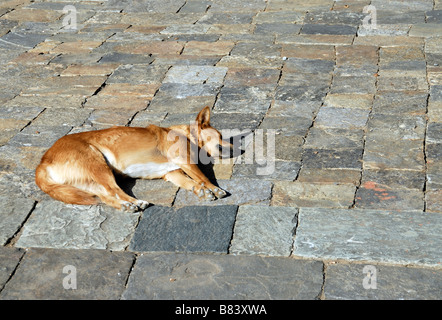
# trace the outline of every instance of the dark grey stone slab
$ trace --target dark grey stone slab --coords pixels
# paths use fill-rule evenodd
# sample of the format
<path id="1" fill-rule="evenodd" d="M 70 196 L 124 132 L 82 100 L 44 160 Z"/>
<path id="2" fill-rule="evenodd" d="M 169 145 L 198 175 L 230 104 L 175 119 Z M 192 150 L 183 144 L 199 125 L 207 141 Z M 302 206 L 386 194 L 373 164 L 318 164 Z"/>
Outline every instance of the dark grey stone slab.
<path id="1" fill-rule="evenodd" d="M 304 147 L 310 149 L 330 149 L 334 150 L 343 149 L 361 149 L 363 146 L 363 142 L 364 134 L 363 130 L 351 130 L 336 128 L 323 128 L 314 126 L 309 131 L 305 142 Z"/>
<path id="2" fill-rule="evenodd" d="M 49 35 L 40 34 L 36 34 L 17 32 L 10 32 L 1 37 L 0 38 L 0 48 L 13 49 L 19 48 L 30 49 L 37 45 L 39 43 L 44 41 Z"/>
<path id="3" fill-rule="evenodd" d="M 355 35 L 357 31 L 357 26 L 346 25 L 336 24 L 304 24 L 304 25 L 301 31 L 301 34 L 314 34 L 335 35 Z"/>
<path id="4" fill-rule="evenodd" d="M 311 208 L 301 208 L 299 212 L 299 219 L 294 245 L 294 255 L 309 258 L 357 260 L 432 266 L 438 266 L 441 262 L 440 250 L 442 243 L 442 238 L 439 227 L 442 222 L 442 215 L 436 214 L 427 214 L 420 211 L 406 211 L 339 209 Z"/>
<path id="5" fill-rule="evenodd" d="M 264 165 L 260 165 L 256 163 L 248 164 L 236 164 L 233 169 L 232 177 L 237 178 L 242 178 L 240 177 L 256 179 L 275 180 L 287 180 L 291 181 L 295 180 L 298 174 L 301 164 L 300 162 L 296 161 L 282 161 L 276 160 L 274 164 L 274 168 L 273 173 L 266 175 L 257 175 L 257 169 L 266 167 L 267 163 Z"/>
<path id="6" fill-rule="evenodd" d="M 303 167 L 308 168 L 341 168 L 358 169 L 362 166 L 361 162 L 362 158 L 363 150 L 361 147 L 356 149 L 345 149 L 341 150 L 325 149 L 305 149 L 303 153 Z"/>
<path id="7" fill-rule="evenodd" d="M 304 73 L 318 74 L 319 75 L 327 73 L 333 72 L 334 67 L 336 62 L 330 60 L 310 59 L 292 58 L 288 58 L 285 63 L 283 72 Z"/>
<path id="8" fill-rule="evenodd" d="M 0 247 L 0 291 L 9 279 L 13 272 L 16 268 L 20 261 L 25 251 L 16 248 L 8 247 Z"/>
<path id="9" fill-rule="evenodd" d="M 426 17 L 426 22 L 435 23 L 442 23 L 442 10 L 433 10 L 425 13 Z"/>
<path id="10" fill-rule="evenodd" d="M 276 89 L 275 99 L 279 100 L 288 101 L 304 100 L 313 101 L 321 101 L 324 99 L 329 87 L 328 85 L 322 85 L 318 86 L 281 86 Z"/>
<path id="11" fill-rule="evenodd" d="M 130 65 L 139 64 L 150 64 L 155 59 L 150 56 L 151 55 L 133 54 L 125 53 L 113 52 L 109 52 L 111 53 L 106 53 L 99 61 L 99 63 L 111 63 L 132 64 Z"/>
<path id="12" fill-rule="evenodd" d="M 266 35 L 271 34 L 279 35 L 283 34 L 290 35 L 294 35 L 298 34 L 301 29 L 301 25 L 294 24 L 290 23 L 264 23 L 260 24 L 257 24 L 255 29 L 254 34 L 262 34 Z"/>
<path id="13" fill-rule="evenodd" d="M 232 234 L 237 210 L 237 206 L 219 206 L 215 207 L 199 206 L 191 206 L 178 209 L 167 207 L 152 206 L 145 210 L 130 245 L 130 250 L 137 251 L 161 251 L 184 252 L 212 252 L 227 253 Z"/>
<path id="14" fill-rule="evenodd" d="M 442 285 L 442 270 L 391 266 L 359 264 L 336 264 L 327 267 L 324 294 L 325 299 L 366 300 L 434 300 L 440 298 L 440 292 Z M 368 270 L 371 270 L 372 274 L 368 274 Z"/>
<path id="15" fill-rule="evenodd" d="M 132 253 L 122 252 L 118 253 L 98 250 L 64 250 L 42 249 L 30 249 L 26 253 L 15 273 L 0 294 L 0 299 L 81 299 L 119 299 L 125 287 L 126 280 L 133 262 L 134 257 Z M 65 289 L 69 284 L 73 286 L 76 282 L 76 289 Z"/>
<path id="16" fill-rule="evenodd" d="M 0 244 L 3 245 L 17 232 L 34 206 L 35 201 L 31 199 L 20 197 L 0 196 Z"/>
<path id="17" fill-rule="evenodd" d="M 250 256 L 208 255 L 156 254 L 145 254 L 138 258 L 133 271 L 130 276 L 127 288 L 122 297 L 124 299 L 224 299 L 228 300 L 269 299 L 316 299 L 320 293 L 323 280 L 322 273 L 323 264 L 319 261 L 309 261 L 286 258 Z"/>
<path id="18" fill-rule="evenodd" d="M 387 92 L 381 92 L 383 91 L 377 93 L 375 98 L 373 102 L 373 112 L 376 113 L 389 114 L 393 114 L 396 116 L 399 114 L 405 114 L 412 115 L 425 114 L 427 102 L 428 94 L 420 92 L 399 92 L 395 91 Z"/>

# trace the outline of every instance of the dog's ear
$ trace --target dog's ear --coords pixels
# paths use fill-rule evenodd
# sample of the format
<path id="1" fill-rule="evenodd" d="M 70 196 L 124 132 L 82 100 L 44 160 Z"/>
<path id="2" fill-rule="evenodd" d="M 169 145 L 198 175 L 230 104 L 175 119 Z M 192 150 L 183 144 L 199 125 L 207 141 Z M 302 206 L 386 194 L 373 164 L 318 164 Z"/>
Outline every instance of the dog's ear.
<path id="1" fill-rule="evenodd" d="M 196 122 L 202 127 L 206 127 L 210 125 L 210 108 L 207 106 L 200 111 L 196 119 Z"/>

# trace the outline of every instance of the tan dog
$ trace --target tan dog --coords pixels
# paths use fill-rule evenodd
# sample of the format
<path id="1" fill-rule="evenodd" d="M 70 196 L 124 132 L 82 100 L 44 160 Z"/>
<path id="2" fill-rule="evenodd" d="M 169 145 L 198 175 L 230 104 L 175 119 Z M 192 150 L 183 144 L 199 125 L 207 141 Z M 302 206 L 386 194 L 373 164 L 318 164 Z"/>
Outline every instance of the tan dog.
<path id="1" fill-rule="evenodd" d="M 138 200 L 125 193 L 116 183 L 113 171 L 134 178 L 152 179 L 161 178 L 187 190 L 193 191 L 198 197 L 211 200 L 225 196 L 226 192 L 212 184 L 197 166 L 198 156 L 203 151 L 212 156 L 220 157 L 222 148 L 227 148 L 231 151 L 233 146 L 222 139 L 220 132 L 210 126 L 210 108 L 206 107 L 198 114 L 195 125 L 179 125 L 166 128 L 151 125 L 146 128 L 136 127 L 117 127 L 68 135 L 61 138 L 45 153 L 36 171 L 36 184 L 53 198 L 67 203 L 89 205 L 103 202 L 118 209 L 133 211 L 146 208 L 149 203 L 143 200 Z"/>

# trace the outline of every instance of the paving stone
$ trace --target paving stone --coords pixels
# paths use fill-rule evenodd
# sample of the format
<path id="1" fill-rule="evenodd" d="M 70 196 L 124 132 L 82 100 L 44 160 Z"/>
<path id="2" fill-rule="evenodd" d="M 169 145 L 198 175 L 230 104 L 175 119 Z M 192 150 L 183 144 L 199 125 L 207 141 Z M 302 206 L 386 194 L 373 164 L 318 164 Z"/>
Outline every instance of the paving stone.
<path id="1" fill-rule="evenodd" d="M 288 43 L 286 44 L 282 44 L 282 50 L 281 55 L 284 57 L 290 57 L 302 59 L 309 59 L 330 60 L 335 60 L 335 51 L 333 46 L 329 45 L 317 45 L 311 46 L 313 45 L 293 44 Z"/>
<path id="2" fill-rule="evenodd" d="M 258 163 L 248 164 L 237 164 L 233 167 L 233 171 L 232 176 L 235 178 L 250 178 L 254 179 L 277 180 L 287 180 L 291 181 L 295 180 L 298 174 L 300 167 L 300 162 L 296 161 L 284 161 L 276 160 L 274 164 L 274 169 L 271 174 L 261 175 L 257 175 L 257 168 L 262 168 L 261 171 L 269 164 L 261 165 L 256 164 Z"/>
<path id="3" fill-rule="evenodd" d="M 180 207 L 187 206 L 213 206 L 234 205 L 251 204 L 268 205 L 271 194 L 272 183 L 264 180 L 248 179 L 240 178 L 242 179 L 221 180 L 217 180 L 218 186 L 227 192 L 227 196 L 223 198 L 212 201 L 207 201 L 201 200 L 194 194 L 186 190 L 180 189 L 177 194 L 174 204 L 174 206 Z"/>
<path id="4" fill-rule="evenodd" d="M 233 47 L 235 42 L 229 41 L 219 41 L 215 42 L 199 41 L 189 41 L 185 46 L 184 50 L 181 54 L 186 55 L 211 56 L 221 56 L 228 55 Z"/>
<path id="5" fill-rule="evenodd" d="M 11 276 L 18 265 L 24 253 L 21 249 L 10 247 L 5 247 L 1 246 L 0 249 L 0 290 L 2 289 Z"/>
<path id="6" fill-rule="evenodd" d="M 314 208 L 301 208 L 299 212 L 299 222 L 295 238 L 293 255 L 308 258 L 319 257 L 334 260 L 338 259 L 371 261 L 391 263 L 410 264 L 433 266 L 440 264 L 440 250 L 441 234 L 432 227 L 441 223 L 442 215 L 425 214 L 421 211 L 403 210 L 399 212 L 384 210 L 358 210 Z"/>
<path id="7" fill-rule="evenodd" d="M 288 58 L 284 66 L 284 71 L 298 73 L 307 73 L 323 75 L 327 73 L 331 73 L 335 65 L 334 61 L 315 59 Z"/>
<path id="8" fill-rule="evenodd" d="M 345 149 L 341 150 L 329 149 L 304 149 L 303 155 L 302 157 L 303 167 L 310 168 L 333 168 L 358 169 L 362 166 L 361 162 L 362 158 L 363 150 L 362 148 L 356 148 L 352 149 Z"/>
<path id="9" fill-rule="evenodd" d="M 357 31 L 357 27 L 356 26 L 336 24 L 304 24 L 301 31 L 301 34 L 310 34 L 339 35 L 355 35 Z"/>
<path id="10" fill-rule="evenodd" d="M 349 184 L 336 185 L 338 184 L 324 184 L 306 183 L 283 181 L 276 181 L 272 193 L 272 200 L 271 205 L 276 206 L 313 207 L 349 208 L 352 204 L 356 187 Z"/>
<path id="11" fill-rule="evenodd" d="M 219 130 L 224 129 L 237 129 L 241 130 L 248 129 L 256 129 L 264 116 L 264 113 L 242 113 L 220 112 L 216 112 L 216 111 L 212 113 L 211 120 L 211 125 Z"/>
<path id="12" fill-rule="evenodd" d="M 19 133 L 9 140 L 9 145 L 17 147 L 21 146 L 30 147 L 44 147 L 48 148 L 57 140 L 68 133 L 72 127 L 70 126 L 52 126 L 30 125 L 25 128 Z"/>
<path id="13" fill-rule="evenodd" d="M 283 72 L 280 80 L 277 85 L 284 86 L 309 86 L 313 84 L 316 86 L 325 87 L 330 85 L 332 79 L 332 75 L 330 74 L 321 75 L 304 73 L 299 73 Z"/>
<path id="14" fill-rule="evenodd" d="M 361 37 L 355 37 L 354 41 L 354 45 L 368 45 L 372 46 L 374 45 L 379 47 L 402 46 L 422 46 L 424 43 L 424 38 L 416 37 L 409 37 L 406 35 L 391 35 L 387 37 L 380 35 L 368 35 Z"/>
<path id="15" fill-rule="evenodd" d="M 254 34 L 265 34 L 263 35 L 272 34 L 278 35 L 285 34 L 290 34 L 288 35 L 298 34 L 300 31 L 302 26 L 300 25 L 288 23 L 260 23 L 262 24 L 257 24 L 255 30 L 254 29 Z"/>
<path id="16" fill-rule="evenodd" d="M 161 251 L 184 252 L 210 252 L 227 253 L 233 230 L 237 210 L 237 206 L 219 206 L 215 207 L 199 206 L 188 206 L 178 209 L 154 206 L 145 210 L 130 245 L 130 250 L 137 251 Z"/>
<path id="17" fill-rule="evenodd" d="M 42 249 L 30 249 L 26 253 L 13 277 L 6 285 L 0 294 L 0 299 L 10 300 L 23 299 L 101 299 L 112 300 L 119 299 L 125 288 L 126 279 L 134 260 L 133 254 L 124 252 L 109 252 L 101 250 L 64 250 Z M 65 289 L 65 285 L 76 285 L 76 289 Z M 76 278 L 69 278 L 69 275 Z"/>
<path id="18" fill-rule="evenodd" d="M 138 64 L 149 64 L 155 59 L 149 55 L 139 54 L 122 53 L 116 52 L 109 52 L 111 53 L 106 53 L 99 61 L 100 65 L 102 63 L 110 63 L 131 64 L 131 65 Z"/>
<path id="19" fill-rule="evenodd" d="M 379 91 L 391 91 L 395 90 L 400 91 L 426 91 L 428 88 L 428 84 L 425 76 L 417 77 L 413 78 L 407 77 L 379 77 L 377 84 Z"/>
<path id="20" fill-rule="evenodd" d="M 421 171 L 403 170 L 364 170 L 362 174 L 362 185 L 366 182 L 371 184 L 372 183 L 378 184 L 379 186 L 386 187 L 392 189 L 416 189 L 423 190 L 425 182 L 425 172 Z"/>
<path id="21" fill-rule="evenodd" d="M 304 17 L 304 13 L 300 12 L 292 11 L 264 11 L 259 13 L 254 17 L 254 21 L 256 24 L 269 23 L 302 23 Z"/>
<path id="22" fill-rule="evenodd" d="M 398 210 L 424 210 L 424 194 L 422 190 L 414 189 L 395 189 L 387 187 L 383 184 L 372 181 L 365 181 L 356 192 L 355 201 L 355 207 L 365 209 L 375 209 Z"/>
<path id="23" fill-rule="evenodd" d="M 339 24 L 357 26 L 361 24 L 365 14 L 361 13 L 352 12 L 336 11 L 319 11 L 307 12 L 304 19 L 304 23 L 309 24 L 309 23 L 314 24 L 332 24 L 330 25 Z"/>
<path id="24" fill-rule="evenodd" d="M 376 36 L 388 37 L 397 36 L 405 36 L 409 33 L 410 29 L 410 25 L 406 24 L 376 24 L 376 28 L 372 27 L 362 27 L 358 28 L 357 37 Z"/>
<path id="25" fill-rule="evenodd" d="M 35 203 L 34 200 L 15 196 L 17 197 L 12 198 L 7 196 L 0 196 L 1 209 L 0 216 L 1 216 L 0 223 L 0 244 L 5 245 L 20 228 L 22 224 L 25 220 L 33 208 Z M 1 280 L 0 282 L 0 288 L 1 286 Z"/>
<path id="26" fill-rule="evenodd" d="M 363 142 L 364 134 L 363 130 L 351 130 L 336 128 L 324 128 L 313 126 L 309 131 L 303 148 L 310 149 L 331 149 L 335 150 L 344 149 L 355 149 L 363 147 Z"/>
<path id="27" fill-rule="evenodd" d="M 106 80 L 106 83 L 120 83 L 143 84 L 149 84 L 160 83 L 164 77 L 168 68 L 164 66 L 142 65 L 122 65 L 114 71 L 112 75 Z"/>
<path id="28" fill-rule="evenodd" d="M 333 77 L 333 81 L 330 92 L 332 94 L 343 94 L 347 93 L 356 94 L 374 94 L 376 90 L 374 73 L 377 68 L 375 67 L 373 71 L 369 76 L 345 76 L 337 75 Z"/>
<path id="29" fill-rule="evenodd" d="M 365 289 L 363 281 L 366 281 L 367 273 L 363 271 L 367 264 L 335 264 L 327 267 L 326 279 L 324 289 L 324 298 L 334 300 L 334 299 L 369 300 L 412 300 L 416 299 L 421 300 L 435 300 L 439 294 L 441 284 L 440 279 L 441 270 L 432 269 L 426 269 L 410 267 L 402 267 L 377 265 L 369 265 L 369 268 L 374 268 L 376 283 L 373 280 L 365 285 L 376 287 L 372 289 Z"/>
<path id="30" fill-rule="evenodd" d="M 399 140 L 388 138 L 382 139 L 381 134 L 385 135 L 389 134 L 389 131 L 384 131 L 378 134 L 380 138 L 372 138 L 372 136 L 367 136 L 364 153 L 363 164 L 365 169 L 397 169 L 406 168 L 410 170 L 423 170 L 424 166 L 423 141 L 415 140 Z"/>
<path id="31" fill-rule="evenodd" d="M 276 43 L 290 43 L 308 45 L 351 45 L 353 41 L 354 35 L 341 35 L 319 34 L 301 34 L 299 35 L 278 35 Z"/>
<path id="32" fill-rule="evenodd" d="M 421 23 L 417 24 L 413 24 L 409 32 L 409 36 L 414 37 L 427 37 L 442 36 L 442 25 L 439 23 Z"/>
<path id="33" fill-rule="evenodd" d="M 267 69 L 245 68 L 229 68 L 227 72 L 226 76 L 224 80 L 224 86 L 232 88 L 239 87 L 258 87 L 262 86 L 265 87 L 271 84 L 275 84 L 275 87 L 280 77 L 280 71 L 275 69 Z M 249 88 L 245 88 L 246 90 Z"/>
<path id="34" fill-rule="evenodd" d="M 168 254 L 153 253 L 143 255 L 138 258 L 133 271 L 130 276 L 127 288 L 122 297 L 124 299 L 241 299 L 315 299 L 321 290 L 322 282 L 322 263 L 318 261 L 307 261 L 275 257 L 212 255 Z M 153 283 L 151 279 L 156 279 Z"/>
<path id="35" fill-rule="evenodd" d="M 257 254 L 273 256 L 290 256 L 293 239 L 293 231 L 296 227 L 296 223 L 297 209 L 289 207 L 269 207 L 244 205 L 239 208 L 235 224 L 234 233 L 229 252 L 234 255 L 239 254 Z"/>
<path id="36" fill-rule="evenodd" d="M 199 66 L 174 66 L 167 72 L 166 76 L 163 81 L 163 83 L 174 83 L 197 84 L 212 84 L 210 83 L 220 84 L 222 83 L 227 72 L 227 68 L 223 67 Z"/>
<path id="37" fill-rule="evenodd" d="M 266 88 L 260 87 L 245 86 L 237 87 L 230 87 L 224 86 L 221 90 L 216 103 L 214 110 L 218 112 L 224 112 L 259 113 L 264 114 L 270 106 L 272 93 L 271 88 L 265 87 Z"/>
<path id="38" fill-rule="evenodd" d="M 174 202 L 175 196 L 178 190 L 178 187 L 169 182 L 162 180 L 151 180 L 137 179 L 136 181 L 132 181 L 134 184 L 129 193 L 127 194 L 133 193 L 136 198 L 145 200 L 155 205 L 167 206 L 171 206 Z M 128 191 L 130 190 L 126 189 L 122 186 L 123 190 Z"/>
<path id="39" fill-rule="evenodd" d="M 318 111 L 322 105 L 322 101 L 315 101 L 301 100 L 289 101 L 275 100 L 272 105 L 268 112 L 268 117 L 292 117 L 290 118 L 302 117 L 311 120 L 313 120 Z M 308 127 L 309 129 L 312 123 Z"/>
<path id="40" fill-rule="evenodd" d="M 425 193 L 426 209 L 427 212 L 441 213 L 442 211 L 442 204 L 441 206 L 442 200 L 442 191 L 440 190 L 430 190 L 432 191 L 428 191 Z"/>
<path id="41" fill-rule="evenodd" d="M 345 169 L 327 168 L 323 169 L 313 168 L 307 168 L 303 167 L 300 171 L 298 176 L 297 181 L 301 182 L 310 183 L 338 184 L 347 184 L 360 185 L 361 171 L 357 169 Z"/>
<path id="42" fill-rule="evenodd" d="M 391 114 L 382 114 L 372 114 L 368 122 L 368 132 L 367 134 L 368 140 L 372 139 L 379 141 L 382 135 L 386 135 L 397 140 L 417 140 L 424 139 L 425 125 L 425 121 L 422 115 L 411 115 L 409 116 L 405 115 L 399 118 L 395 115 Z"/>
<path id="43" fill-rule="evenodd" d="M 373 102 L 373 113 L 394 114 L 402 114 L 417 115 L 424 114 L 426 111 L 427 100 L 428 96 L 426 93 L 410 91 L 411 92 L 400 92 L 393 91 L 389 92 L 380 92 L 376 94 L 376 98 Z"/>
<path id="44" fill-rule="evenodd" d="M 0 37 L 0 48 L 4 48 L 9 50 L 13 50 L 19 48 L 26 49 L 30 49 L 34 47 L 39 43 L 44 41 L 48 36 L 48 35 L 37 34 L 33 34 L 17 32 L 10 32 Z"/>
<path id="45" fill-rule="evenodd" d="M 175 13 L 179 11 L 181 7 L 185 4 L 186 0 L 173 1 L 175 0 L 169 0 L 159 1 L 155 0 L 153 1 L 138 1 L 134 2 L 132 1 L 127 5 L 125 7 L 123 11 L 128 13 L 147 12 L 170 13 Z"/>
<path id="46" fill-rule="evenodd" d="M 139 217 L 139 213 L 129 213 L 121 211 L 105 206 L 91 206 L 69 205 L 53 200 L 49 200 L 38 203 L 35 209 L 23 228 L 23 232 L 16 244 L 17 247 L 38 247 L 72 249 L 104 249 L 122 251 L 129 243 L 130 238 L 134 231 Z"/>
<path id="47" fill-rule="evenodd" d="M 251 0 L 246 2 L 240 1 L 235 0 L 228 3 L 221 1 L 217 1 L 213 3 L 210 9 L 211 12 L 222 12 L 222 13 L 226 12 L 230 13 L 231 12 L 237 13 L 238 12 L 254 12 L 263 11 L 266 7 L 265 1 L 259 0 Z"/>
<path id="48" fill-rule="evenodd" d="M 303 86 L 279 86 L 276 91 L 275 99 L 279 100 L 288 101 L 304 100 L 317 101 L 322 101 L 325 96 L 329 86 L 327 85 L 322 85 L 318 87 L 302 85 Z"/>
<path id="49" fill-rule="evenodd" d="M 367 122 L 370 110 L 359 109 L 337 108 L 324 107 L 320 109 L 315 121 L 315 126 L 322 128 L 329 128 L 354 129 L 359 129 L 364 128 Z"/>

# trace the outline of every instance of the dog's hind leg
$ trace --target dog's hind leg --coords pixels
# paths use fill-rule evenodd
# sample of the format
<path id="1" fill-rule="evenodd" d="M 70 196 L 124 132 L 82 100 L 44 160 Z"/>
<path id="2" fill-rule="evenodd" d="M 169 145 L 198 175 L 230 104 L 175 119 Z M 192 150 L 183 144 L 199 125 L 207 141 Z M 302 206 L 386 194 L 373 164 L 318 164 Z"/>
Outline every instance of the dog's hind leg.
<path id="1" fill-rule="evenodd" d="M 95 152 L 94 161 L 91 161 L 88 166 L 88 171 L 92 180 L 102 188 L 96 188 L 95 193 L 103 202 L 115 208 L 127 211 L 137 211 L 140 209 L 145 209 L 149 204 L 147 201 L 139 200 L 128 195 L 120 188 L 116 182 L 115 177 L 112 171 L 101 152 L 93 147 L 91 147 Z"/>

